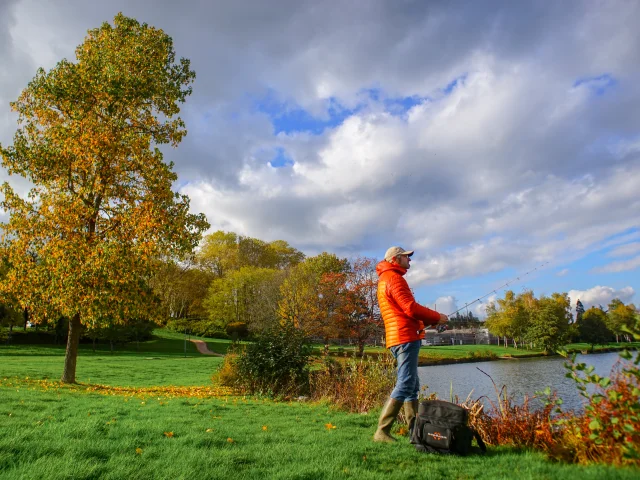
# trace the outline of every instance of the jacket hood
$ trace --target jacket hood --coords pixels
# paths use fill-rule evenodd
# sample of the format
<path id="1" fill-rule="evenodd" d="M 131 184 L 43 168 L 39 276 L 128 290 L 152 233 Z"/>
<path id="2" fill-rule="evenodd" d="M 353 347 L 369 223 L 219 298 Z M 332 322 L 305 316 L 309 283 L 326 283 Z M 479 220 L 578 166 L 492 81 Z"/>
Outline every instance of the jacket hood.
<path id="1" fill-rule="evenodd" d="M 377 264 L 376 269 L 378 276 L 381 276 L 383 273 L 391 270 L 403 275 L 408 271 L 399 265 L 383 260 Z"/>

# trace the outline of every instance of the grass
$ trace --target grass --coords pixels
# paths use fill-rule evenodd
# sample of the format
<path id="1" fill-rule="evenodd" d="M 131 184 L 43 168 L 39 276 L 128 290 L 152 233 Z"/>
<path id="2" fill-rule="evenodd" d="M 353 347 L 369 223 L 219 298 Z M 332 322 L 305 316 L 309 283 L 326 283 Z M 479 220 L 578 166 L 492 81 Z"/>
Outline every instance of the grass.
<path id="1" fill-rule="evenodd" d="M 114 351 L 120 354 L 133 354 L 146 353 L 160 355 L 168 355 L 185 356 L 185 337 L 183 333 L 174 332 L 164 329 L 155 329 L 151 340 L 136 342 L 115 346 Z M 38 355 L 64 355 L 66 344 L 53 345 L 54 336 L 40 332 L 49 343 L 42 343 L 42 337 L 36 342 L 36 332 L 29 330 L 25 333 L 21 328 L 13 332 L 12 344 L 8 346 L 0 343 L 0 356 L 4 350 L 14 350 L 15 354 Z M 219 353 L 225 353 L 231 344 L 231 340 L 206 338 L 193 335 L 188 335 L 186 345 L 186 356 L 200 356 L 194 344 L 189 339 L 205 341 L 210 350 Z M 109 344 L 104 342 L 98 342 L 96 346 L 96 354 L 111 354 L 111 348 Z M 79 347 L 80 355 L 94 354 L 92 343 L 81 343 Z M 26 346 L 35 347 L 37 345 L 44 348 L 40 350 L 36 349 L 30 350 L 25 348 Z"/>
<path id="2" fill-rule="evenodd" d="M 280 403 L 254 398 L 219 396 L 223 390 L 204 390 L 196 386 L 211 386 L 210 377 L 222 358 L 198 355 L 193 347 L 184 358 L 184 336 L 158 331 L 154 341 L 140 345 L 140 353 L 130 346 L 113 353 L 82 348 L 78 360 L 78 386 L 64 387 L 51 379 L 58 379 L 62 371 L 63 351 L 60 347 L 32 346 L 0 346 L 0 476 L 4 480 L 32 478 L 139 479 L 224 478 L 327 479 L 358 478 L 367 479 L 444 478 L 629 479 L 637 477 L 637 471 L 603 466 L 584 467 L 549 462 L 541 453 L 503 448 L 491 448 L 486 456 L 450 457 L 419 454 L 402 436 L 397 444 L 383 445 L 370 441 L 377 423 L 377 410 L 366 415 L 344 413 L 322 403 Z M 469 350 L 456 347 L 438 347 L 463 355 Z M 226 342 L 208 339 L 208 343 L 224 347 Z M 112 386 L 97 388 L 96 384 Z"/>
<path id="3" fill-rule="evenodd" d="M 301 403 L 276 403 L 264 400 L 237 398 L 141 398 L 129 396 L 107 396 L 63 389 L 42 390 L 28 383 L 6 383 L 0 387 L 0 466 L 0 476 L 5 480 L 32 478 L 120 479 L 193 478 L 211 479 L 234 478 L 314 479 L 351 478 L 367 479 L 446 478 L 626 479 L 637 478 L 637 471 L 616 469 L 604 466 L 584 467 L 549 462 L 539 453 L 492 447 L 488 455 L 463 457 L 433 456 L 416 452 L 405 437 L 393 445 L 377 444 L 371 441 L 377 419 L 375 414 L 360 415 L 338 412 L 326 406 Z"/>
<path id="4" fill-rule="evenodd" d="M 421 364 L 451 361 L 478 360 L 489 360 L 501 357 L 527 357 L 545 354 L 542 350 L 535 349 L 531 350 L 527 349 L 493 345 L 479 344 L 477 345 L 451 345 L 425 346 L 421 348 L 419 356 Z M 595 346 L 595 352 L 629 348 L 640 348 L 640 341 L 630 343 L 610 343 L 606 345 Z M 330 351 L 331 355 L 338 356 L 353 356 L 358 348 L 354 346 L 331 346 Z M 567 344 L 563 348 L 569 352 L 578 352 L 590 350 L 590 346 L 584 343 Z M 366 355 L 381 355 L 387 350 L 382 347 L 368 347 L 364 349 Z M 323 346 L 317 344 L 314 349 L 315 355 L 320 355 Z"/>

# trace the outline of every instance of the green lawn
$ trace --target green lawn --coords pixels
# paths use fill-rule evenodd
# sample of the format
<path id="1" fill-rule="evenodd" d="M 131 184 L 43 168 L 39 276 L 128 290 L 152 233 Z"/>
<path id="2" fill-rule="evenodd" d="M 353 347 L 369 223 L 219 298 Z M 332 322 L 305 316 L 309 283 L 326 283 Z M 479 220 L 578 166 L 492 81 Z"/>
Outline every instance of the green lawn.
<path id="1" fill-rule="evenodd" d="M 394 445 L 375 444 L 371 440 L 377 421 L 378 410 L 365 415 L 339 412 L 327 405 L 292 402 L 279 403 L 253 398 L 214 396 L 193 386 L 209 386 L 214 394 L 222 394 L 211 383 L 211 375 L 223 359 L 216 357 L 198 355 L 193 347 L 184 358 L 184 336 L 159 332 L 158 338 L 135 351 L 135 346 L 112 353 L 82 348 L 78 359 L 77 378 L 83 384 L 70 388 L 55 383 L 62 371 L 63 351 L 60 347 L 32 346 L 0 346 L 0 476 L 3 480 L 41 478 L 53 479 L 74 478 L 98 479 L 277 478 L 305 479 L 360 478 L 366 479 L 447 478 L 616 479 L 637 478 L 638 471 L 600 466 L 583 467 L 550 462 L 540 453 L 492 447 L 487 456 L 451 457 L 435 456 L 417 453 L 404 436 Z M 102 395 L 91 390 L 98 384 L 135 389 L 101 387 Z M 462 354 L 466 351 L 454 347 L 437 347 Z M 225 342 L 212 340 L 210 344 L 224 346 Z M 182 391 L 168 386 L 186 386 Z M 144 387 L 159 386 L 152 391 Z"/>
<path id="2" fill-rule="evenodd" d="M 488 360 L 503 357 L 525 357 L 535 355 L 542 355 L 543 351 L 493 345 L 477 344 L 479 345 L 457 345 L 423 346 L 419 353 L 421 363 L 432 363 L 449 361 L 480 360 Z M 348 357 L 354 355 L 356 351 L 356 346 L 332 346 L 330 350 L 331 354 L 339 357 L 344 356 Z M 640 348 L 640 342 L 618 344 L 614 343 L 596 346 L 595 352 L 607 349 Z M 565 349 L 570 352 L 578 352 L 590 350 L 589 344 L 566 344 Z M 385 352 L 384 347 L 366 347 L 365 354 L 371 355 L 379 355 Z M 318 356 L 321 351 L 322 347 L 318 345 L 313 348 Z"/>
<path id="3" fill-rule="evenodd" d="M 206 338 L 193 335 L 186 336 L 182 333 L 173 332 L 165 329 L 155 329 L 151 340 L 136 342 L 114 346 L 114 353 L 123 354 L 137 354 L 142 353 L 158 355 L 170 355 L 185 356 L 185 345 L 186 347 L 186 356 L 200 356 L 194 344 L 189 339 L 202 340 L 206 342 L 210 350 L 220 353 L 225 353 L 231 344 L 231 340 Z M 66 344 L 53 345 L 53 335 L 44 335 L 44 339 L 49 341 L 43 344 L 42 333 L 40 338 L 36 338 L 37 333 L 29 329 L 26 333 L 21 329 L 16 329 L 13 334 L 12 343 L 8 346 L 0 342 L 0 356 L 4 351 L 13 349 L 16 354 L 37 355 L 64 355 Z M 104 342 L 98 342 L 95 347 L 97 354 L 111 353 L 111 346 Z M 80 355 L 93 355 L 93 345 L 89 343 L 81 343 L 79 347 Z M 5 328 L 4 334 L 8 333 Z"/>
<path id="4" fill-rule="evenodd" d="M 220 479 L 233 478 L 316 479 L 347 478 L 370 479 L 442 478 L 531 479 L 637 479 L 637 471 L 616 469 L 604 466 L 584 467 L 548 462 L 542 454 L 491 447 L 487 456 L 451 457 L 418 454 L 403 436 L 393 445 L 376 444 L 371 441 L 377 418 L 377 411 L 367 415 L 351 414 L 335 411 L 326 406 L 301 403 L 276 403 L 269 401 L 234 397 L 218 398 L 182 398 L 110 396 L 59 389 L 44 390 L 30 383 L 0 381 L 0 476 L 5 480 L 34 478 L 61 479 L 120 479 L 125 478 L 148 479 Z"/>

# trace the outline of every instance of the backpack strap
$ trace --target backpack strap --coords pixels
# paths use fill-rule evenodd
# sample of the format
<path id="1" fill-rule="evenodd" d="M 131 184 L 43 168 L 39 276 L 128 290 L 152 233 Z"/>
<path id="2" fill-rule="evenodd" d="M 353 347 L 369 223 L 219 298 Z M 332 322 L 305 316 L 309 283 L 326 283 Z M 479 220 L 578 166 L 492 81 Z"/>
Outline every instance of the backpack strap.
<path id="1" fill-rule="evenodd" d="M 486 453 L 487 449 L 485 444 L 479 434 L 475 429 L 471 429 L 471 430 L 476 441 L 482 453 Z"/>

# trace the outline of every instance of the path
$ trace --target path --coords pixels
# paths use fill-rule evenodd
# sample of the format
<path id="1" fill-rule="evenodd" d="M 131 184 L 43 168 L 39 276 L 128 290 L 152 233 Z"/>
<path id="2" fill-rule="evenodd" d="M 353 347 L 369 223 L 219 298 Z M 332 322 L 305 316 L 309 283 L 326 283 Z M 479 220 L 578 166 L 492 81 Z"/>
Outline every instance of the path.
<path id="1" fill-rule="evenodd" d="M 224 355 L 214 352 L 210 350 L 205 342 L 201 340 L 197 340 L 191 339 L 190 341 L 195 344 L 198 350 L 201 354 L 217 356 L 222 357 L 224 357 Z"/>

